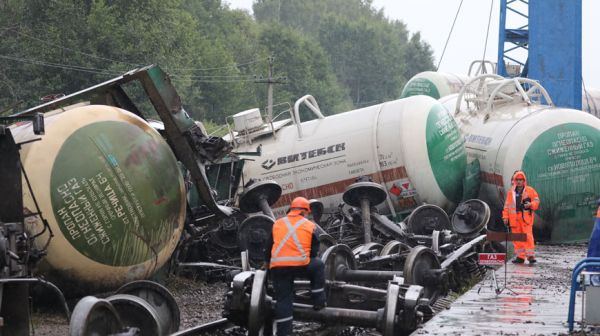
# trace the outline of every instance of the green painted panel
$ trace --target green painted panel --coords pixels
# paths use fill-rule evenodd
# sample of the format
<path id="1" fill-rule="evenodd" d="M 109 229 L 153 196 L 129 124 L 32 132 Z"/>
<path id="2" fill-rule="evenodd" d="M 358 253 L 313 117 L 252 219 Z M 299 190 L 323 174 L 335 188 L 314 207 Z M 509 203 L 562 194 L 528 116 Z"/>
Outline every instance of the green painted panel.
<path id="1" fill-rule="evenodd" d="M 558 242 L 584 240 L 588 239 L 593 227 L 596 207 L 596 200 L 600 194 L 600 133 L 596 128 L 580 123 L 568 123 L 549 129 L 536 138 L 527 151 L 522 163 L 523 169 L 527 176 L 529 185 L 536 189 L 539 194 L 541 204 L 537 213 L 551 226 L 552 232 L 551 240 Z"/>
<path id="2" fill-rule="evenodd" d="M 417 95 L 425 95 L 439 100 L 440 96 L 439 91 L 434 83 L 428 79 L 422 78 L 416 78 L 409 81 L 406 85 L 403 90 L 400 98 L 404 98 Z"/>
<path id="3" fill-rule="evenodd" d="M 446 197 L 452 201 L 457 202 L 461 200 L 463 192 L 463 183 L 466 171 L 466 161 L 467 157 L 463 138 L 460 133 L 457 125 L 454 120 L 442 105 L 436 104 L 431 109 L 428 116 L 426 126 L 426 142 L 430 164 L 437 183 Z"/>
<path id="4" fill-rule="evenodd" d="M 466 165 L 466 169 L 465 178 L 463 184 L 463 192 L 462 201 L 478 198 L 481 182 L 480 175 L 481 177 L 481 172 L 479 159 L 475 159 L 470 163 Z"/>
<path id="5" fill-rule="evenodd" d="M 178 228 L 181 211 L 182 194 L 180 189 L 182 177 L 174 156 L 165 142 L 157 135 L 144 132 L 139 126 L 119 121 L 102 121 L 85 126 L 73 133 L 63 144 L 52 167 L 50 186 L 51 203 L 60 229 L 65 237 L 80 253 L 97 262 L 113 266 L 126 266 L 138 264 L 154 258 L 173 237 L 173 232 Z"/>

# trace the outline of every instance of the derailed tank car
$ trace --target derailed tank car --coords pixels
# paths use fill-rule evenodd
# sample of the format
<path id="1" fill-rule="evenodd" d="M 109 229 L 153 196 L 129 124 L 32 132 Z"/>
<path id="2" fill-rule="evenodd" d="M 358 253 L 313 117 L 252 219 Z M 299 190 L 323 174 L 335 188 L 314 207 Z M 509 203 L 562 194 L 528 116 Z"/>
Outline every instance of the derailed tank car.
<path id="1" fill-rule="evenodd" d="M 511 186 L 511 176 L 517 170 L 524 170 L 531 185 L 539 192 L 541 203 L 535 224 L 538 231 L 537 237 L 557 242 L 566 242 L 588 239 L 596 206 L 596 200 L 600 194 L 600 120 L 592 115 L 578 110 L 554 107 L 549 96 L 537 82 L 527 79 L 500 79 L 487 75 L 475 79 L 464 88 L 460 94 L 440 99 L 453 114 L 466 140 L 466 146 L 470 160 L 478 161 L 481 169 L 481 183 L 480 197 L 490 204 L 497 220 L 500 215 L 506 193 Z"/>
<path id="2" fill-rule="evenodd" d="M 261 114 L 244 112 L 234 116 L 236 131 L 231 139 L 239 152 L 252 150 L 261 145 L 262 153 L 260 160 L 248 161 L 244 168 L 244 177 L 276 181 L 282 186 L 283 195 L 273 207 L 277 215 L 281 215 L 291 200 L 297 195 L 322 200 L 326 208 L 334 208 L 341 202 L 344 190 L 360 176 L 369 176 L 372 180 L 385 186 L 388 193 L 387 205 L 380 210 L 384 213 L 399 214 L 407 212 L 424 202 L 450 209 L 462 199 L 466 164 L 466 155 L 463 139 L 453 119 L 441 104 L 429 97 L 421 96 L 392 101 L 356 110 L 325 117 L 321 113 L 316 102 L 310 95 L 296 102 L 292 115 L 293 125 L 288 125 L 292 120 L 274 121 L 273 127 L 256 120 Z M 305 122 L 300 122 L 300 106 L 304 101 L 317 117 Z"/>
<path id="3" fill-rule="evenodd" d="M 142 119 L 127 111 L 111 106 L 91 105 L 46 114 L 46 133 L 44 141 L 26 143 L 22 148 L 22 162 L 36 199 L 25 189 L 24 193 L 24 212 L 29 215 L 26 219 L 26 226 L 30 236 L 40 232 L 43 226 L 36 209 L 36 201 L 55 235 L 48 247 L 48 255 L 41 261 L 39 269 L 47 278 L 57 283 L 68 293 L 89 292 L 117 287 L 131 280 L 148 278 L 167 261 L 177 244 L 182 231 L 185 213 L 185 190 L 181 173 L 171 149 L 158 133 Z M 15 138 L 20 142 L 30 139 L 29 124 L 12 127 Z M 43 243 L 47 240 L 42 237 L 35 242 Z"/>

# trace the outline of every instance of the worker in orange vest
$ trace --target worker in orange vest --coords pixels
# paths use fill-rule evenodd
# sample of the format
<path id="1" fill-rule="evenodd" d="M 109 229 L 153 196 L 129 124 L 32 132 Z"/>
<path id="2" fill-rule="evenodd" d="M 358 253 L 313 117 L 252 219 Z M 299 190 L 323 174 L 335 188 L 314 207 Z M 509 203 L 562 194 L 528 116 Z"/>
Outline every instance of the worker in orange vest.
<path id="1" fill-rule="evenodd" d="M 504 206 L 502 217 L 505 225 L 510 225 L 511 232 L 516 233 L 525 233 L 527 237 L 526 241 L 513 241 L 516 257 L 512 262 L 519 264 L 523 263 L 527 258 L 530 264 L 534 264 L 536 260 L 534 256 L 534 248 L 535 248 L 533 235 L 534 211 L 538 209 L 540 203 L 538 193 L 531 187 L 527 185 L 526 175 L 521 171 L 516 171 L 513 175 L 513 186 L 508 193 Z"/>
<path id="2" fill-rule="evenodd" d="M 310 212 L 309 201 L 303 197 L 297 197 L 292 202 L 287 216 L 279 219 L 273 224 L 271 241 L 267 243 L 270 248 L 266 253 L 264 269 L 270 269 L 276 303 L 275 310 L 275 319 L 278 336 L 292 335 L 294 281 L 295 277 L 305 277 L 310 279 L 311 291 L 314 309 L 319 310 L 326 306 L 326 301 L 324 287 L 325 282 L 324 273 L 324 263 L 318 258 L 319 244 L 316 227 L 314 223 L 305 218 Z"/>

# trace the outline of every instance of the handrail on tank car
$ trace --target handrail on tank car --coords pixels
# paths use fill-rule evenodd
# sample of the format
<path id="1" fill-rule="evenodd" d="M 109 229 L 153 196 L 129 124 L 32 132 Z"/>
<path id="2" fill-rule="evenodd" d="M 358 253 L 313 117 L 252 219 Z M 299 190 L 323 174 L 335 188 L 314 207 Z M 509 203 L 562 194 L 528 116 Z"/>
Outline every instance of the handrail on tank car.
<path id="1" fill-rule="evenodd" d="M 578 262 L 575 267 L 572 274 L 570 294 L 569 300 L 568 315 L 568 324 L 569 332 L 572 332 L 574 327 L 574 312 L 576 297 L 576 292 L 581 289 L 577 280 L 580 273 L 584 270 L 589 267 L 600 267 L 600 257 L 588 257 Z"/>
<path id="2" fill-rule="evenodd" d="M 319 119 L 323 119 L 325 118 L 321 112 L 317 102 L 315 98 L 311 95 L 305 95 L 297 100 L 294 105 L 294 110 L 292 116 L 293 121 L 296 125 L 298 132 L 298 137 L 301 138 L 303 137 L 302 128 L 299 114 L 299 110 L 300 104 L 304 103 L 314 114 Z"/>
<path id="3" fill-rule="evenodd" d="M 475 77 L 476 76 L 483 74 L 489 74 L 487 73 L 493 74 L 496 73 L 496 63 L 488 60 L 473 60 L 469 67 L 468 74 L 470 78 L 474 65 L 480 65 L 474 73 Z M 488 72 L 488 65 L 492 69 Z"/>
<path id="4" fill-rule="evenodd" d="M 488 80 L 501 80 L 504 78 L 496 74 L 482 74 L 472 79 L 465 84 L 460 91 L 457 97 L 457 101 L 454 114 L 455 116 L 459 115 L 461 111 L 462 101 L 464 98 L 466 101 L 465 95 L 469 89 L 475 83 L 480 82 L 477 86 L 477 92 L 471 92 L 478 96 L 482 95 L 481 91 L 485 88 L 487 88 L 484 83 Z M 483 99 L 479 102 L 483 103 Z"/>
<path id="5" fill-rule="evenodd" d="M 546 101 L 546 105 L 555 106 L 550 96 L 544 87 L 537 81 L 531 79 L 519 77 L 508 79 L 506 79 L 494 89 L 488 98 L 485 111 L 491 111 L 497 96 L 501 97 L 503 99 L 513 99 L 500 91 L 511 84 L 515 86 L 523 99 L 528 105 L 534 104 L 532 93 L 537 89 Z M 528 85 L 529 87 L 526 92 L 524 89 L 524 85 Z M 539 102 L 541 105 L 541 98 Z"/>

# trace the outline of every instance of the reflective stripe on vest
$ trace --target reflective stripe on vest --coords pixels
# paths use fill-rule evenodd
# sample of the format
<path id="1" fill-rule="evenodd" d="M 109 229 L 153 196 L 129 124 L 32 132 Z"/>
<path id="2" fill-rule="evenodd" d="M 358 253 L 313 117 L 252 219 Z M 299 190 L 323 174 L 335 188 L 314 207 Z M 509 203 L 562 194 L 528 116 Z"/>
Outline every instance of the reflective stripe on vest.
<path id="1" fill-rule="evenodd" d="M 296 233 L 297 228 L 308 220 L 304 218 L 299 220 L 293 227 L 288 217 L 281 218 L 286 225 L 288 230 L 287 234 L 281 241 L 274 252 L 270 262 L 274 263 L 279 262 L 293 261 L 297 261 L 301 262 L 307 260 L 307 256 L 301 243 Z M 302 256 L 290 257 L 279 257 L 279 253 L 280 253 L 285 244 L 290 238 L 292 238 L 301 255 Z"/>

